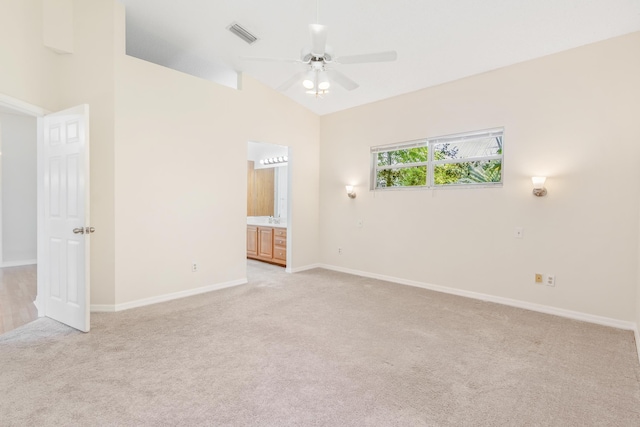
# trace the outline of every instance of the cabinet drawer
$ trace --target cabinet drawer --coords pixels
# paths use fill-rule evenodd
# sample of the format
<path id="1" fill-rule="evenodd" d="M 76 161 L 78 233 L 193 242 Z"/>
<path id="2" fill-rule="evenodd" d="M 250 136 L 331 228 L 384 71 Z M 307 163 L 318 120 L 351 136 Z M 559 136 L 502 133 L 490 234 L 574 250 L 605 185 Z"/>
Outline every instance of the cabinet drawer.
<path id="1" fill-rule="evenodd" d="M 274 260 L 277 260 L 286 261 L 286 248 L 280 247 L 274 247 L 274 252 L 273 256 Z"/>
<path id="2" fill-rule="evenodd" d="M 287 231 L 287 230 L 283 228 L 274 228 L 274 235 L 277 237 L 284 237 L 286 241 Z"/>
<path id="3" fill-rule="evenodd" d="M 278 246 L 286 249 L 286 241 L 287 243 L 286 237 L 284 237 L 276 236 L 274 239 L 274 246 Z"/>

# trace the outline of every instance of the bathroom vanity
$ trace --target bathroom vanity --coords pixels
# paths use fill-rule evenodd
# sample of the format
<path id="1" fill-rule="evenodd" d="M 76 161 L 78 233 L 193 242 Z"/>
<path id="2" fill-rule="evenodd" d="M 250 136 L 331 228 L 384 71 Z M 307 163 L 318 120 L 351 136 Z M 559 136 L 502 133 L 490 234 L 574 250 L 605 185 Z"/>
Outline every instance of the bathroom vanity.
<path id="1" fill-rule="evenodd" d="M 284 266 L 286 266 L 287 248 L 287 231 L 286 224 L 271 224 L 261 218 L 252 220 L 248 217 L 247 224 L 247 258 L 259 260 Z"/>

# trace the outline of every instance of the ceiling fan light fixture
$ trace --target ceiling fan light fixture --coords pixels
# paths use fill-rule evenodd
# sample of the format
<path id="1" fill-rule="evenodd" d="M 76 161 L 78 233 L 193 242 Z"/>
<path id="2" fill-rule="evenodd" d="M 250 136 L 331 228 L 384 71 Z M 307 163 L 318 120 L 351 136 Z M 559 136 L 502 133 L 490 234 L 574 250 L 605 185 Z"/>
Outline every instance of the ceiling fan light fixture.
<path id="1" fill-rule="evenodd" d="M 305 88 L 308 89 L 313 89 L 315 86 L 315 73 L 312 71 L 308 71 L 302 83 Z"/>
<path id="2" fill-rule="evenodd" d="M 330 82 L 326 73 L 327 72 L 321 72 L 323 73 L 319 73 L 318 80 L 318 89 L 322 91 L 328 90 L 330 86 Z"/>

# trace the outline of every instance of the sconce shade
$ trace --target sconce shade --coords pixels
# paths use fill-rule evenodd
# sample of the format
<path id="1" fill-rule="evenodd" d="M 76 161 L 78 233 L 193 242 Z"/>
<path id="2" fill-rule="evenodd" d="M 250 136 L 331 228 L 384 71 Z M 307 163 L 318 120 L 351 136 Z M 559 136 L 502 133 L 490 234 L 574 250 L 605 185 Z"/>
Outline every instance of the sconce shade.
<path id="1" fill-rule="evenodd" d="M 546 181 L 546 177 L 532 177 L 533 188 L 535 189 L 539 189 L 544 188 L 544 185 Z"/>
<path id="2" fill-rule="evenodd" d="M 539 197 L 544 196 L 548 193 L 544 185 L 546 181 L 546 177 L 532 177 L 533 189 L 533 193 L 534 195 Z"/>
<path id="3" fill-rule="evenodd" d="M 356 194 L 354 190 L 354 187 L 350 185 L 345 186 L 345 187 L 348 197 L 354 199 L 356 196 Z"/>

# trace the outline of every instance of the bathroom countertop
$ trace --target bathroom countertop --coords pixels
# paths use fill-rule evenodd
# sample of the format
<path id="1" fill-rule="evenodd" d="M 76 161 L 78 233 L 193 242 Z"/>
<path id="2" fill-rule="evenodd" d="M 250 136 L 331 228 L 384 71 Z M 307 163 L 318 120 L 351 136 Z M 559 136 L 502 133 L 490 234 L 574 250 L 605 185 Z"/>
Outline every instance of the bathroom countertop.
<path id="1" fill-rule="evenodd" d="M 280 218 L 280 223 L 268 223 L 269 217 L 247 217 L 247 225 L 260 226 L 267 226 L 277 228 L 287 228 L 287 222 L 286 218 Z"/>

